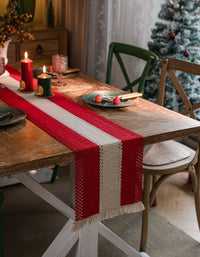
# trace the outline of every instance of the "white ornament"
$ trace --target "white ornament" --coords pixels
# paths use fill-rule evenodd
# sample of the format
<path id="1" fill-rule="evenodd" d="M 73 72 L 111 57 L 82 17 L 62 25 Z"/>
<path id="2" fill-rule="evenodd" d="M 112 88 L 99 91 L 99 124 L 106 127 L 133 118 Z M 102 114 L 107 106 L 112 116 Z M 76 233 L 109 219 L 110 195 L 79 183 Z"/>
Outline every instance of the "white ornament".
<path id="1" fill-rule="evenodd" d="M 169 0 L 169 1 L 172 5 L 176 5 L 179 4 L 180 0 Z"/>

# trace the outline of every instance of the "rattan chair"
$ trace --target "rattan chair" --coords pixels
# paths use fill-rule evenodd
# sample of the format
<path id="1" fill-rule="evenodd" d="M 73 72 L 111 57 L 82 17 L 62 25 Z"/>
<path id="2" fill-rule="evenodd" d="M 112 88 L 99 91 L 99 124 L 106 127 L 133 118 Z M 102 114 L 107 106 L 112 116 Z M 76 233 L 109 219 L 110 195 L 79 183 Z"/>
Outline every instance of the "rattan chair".
<path id="1" fill-rule="evenodd" d="M 123 89 L 123 90 L 133 92 L 133 86 L 134 88 L 137 84 L 138 85 L 137 92 L 138 92 L 142 93 L 144 88 L 145 81 L 148 75 L 150 70 L 155 64 L 157 59 L 155 54 L 145 49 L 131 45 L 122 43 L 112 42 L 109 47 L 109 50 L 107 63 L 106 84 L 111 84 L 112 65 L 113 63 L 114 55 L 115 57 L 118 62 L 125 80 L 126 81 L 126 85 Z M 138 58 L 138 59 L 143 60 L 145 64 L 144 68 L 140 77 L 131 82 L 126 68 L 121 56 L 123 55 L 123 54 Z"/>
<path id="2" fill-rule="evenodd" d="M 145 206 L 145 210 L 143 211 L 142 228 L 140 250 L 145 252 L 146 248 L 148 229 L 148 222 L 149 206 L 153 205 L 157 190 L 162 182 L 170 176 L 179 172 L 188 172 L 191 177 L 195 200 L 196 213 L 199 226 L 200 228 L 200 200 L 199 171 L 195 170 L 195 165 L 197 161 L 199 153 L 198 148 L 196 151 L 186 146 L 179 142 L 171 140 L 147 146 L 149 149 L 144 156 L 143 163 L 144 181 L 143 202 Z M 184 115 L 189 115 L 190 117 L 195 119 L 194 109 L 200 108 L 200 103 L 192 105 L 189 100 L 174 71 L 175 70 L 196 75 L 200 75 L 200 65 L 193 63 L 171 58 L 162 59 L 162 66 L 158 99 L 158 104 L 163 105 L 164 100 L 166 76 L 169 75 L 178 93 L 184 104 L 185 108 L 180 113 Z M 199 146 L 197 137 L 197 147 Z"/>

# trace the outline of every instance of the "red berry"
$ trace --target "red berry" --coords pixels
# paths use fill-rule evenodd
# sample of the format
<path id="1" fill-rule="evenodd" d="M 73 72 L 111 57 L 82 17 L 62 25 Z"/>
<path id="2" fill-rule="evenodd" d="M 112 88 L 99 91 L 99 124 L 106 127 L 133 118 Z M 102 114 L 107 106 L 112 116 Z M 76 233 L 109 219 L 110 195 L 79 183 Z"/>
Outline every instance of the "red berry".
<path id="1" fill-rule="evenodd" d="M 114 104 L 119 104 L 120 102 L 120 100 L 118 96 L 116 96 L 113 101 Z"/>
<path id="2" fill-rule="evenodd" d="M 99 102 L 98 103 L 102 102 L 102 97 L 98 94 L 97 96 L 96 94 L 95 101 L 95 102 Z"/>

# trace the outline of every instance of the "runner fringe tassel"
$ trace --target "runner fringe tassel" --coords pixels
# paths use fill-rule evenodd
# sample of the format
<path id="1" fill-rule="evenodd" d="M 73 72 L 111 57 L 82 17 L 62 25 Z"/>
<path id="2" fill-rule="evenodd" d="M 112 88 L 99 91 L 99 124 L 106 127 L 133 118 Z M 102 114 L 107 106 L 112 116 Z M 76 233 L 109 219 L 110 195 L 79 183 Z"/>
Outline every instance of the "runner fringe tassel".
<path id="1" fill-rule="evenodd" d="M 137 203 L 129 205 L 119 207 L 117 210 L 112 210 L 105 213 L 100 213 L 79 221 L 74 221 L 73 230 L 74 231 L 76 231 L 80 229 L 86 225 L 89 225 L 94 223 L 99 222 L 103 220 L 113 218 L 113 217 L 127 213 L 132 213 L 139 212 L 144 210 L 144 206 L 142 202 L 137 202 Z"/>

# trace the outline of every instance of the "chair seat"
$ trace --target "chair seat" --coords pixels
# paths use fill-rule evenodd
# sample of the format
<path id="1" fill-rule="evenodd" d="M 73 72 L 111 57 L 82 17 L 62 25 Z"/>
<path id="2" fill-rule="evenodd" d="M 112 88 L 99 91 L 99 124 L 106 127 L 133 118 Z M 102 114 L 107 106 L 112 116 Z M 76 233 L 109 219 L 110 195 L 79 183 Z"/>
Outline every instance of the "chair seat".
<path id="1" fill-rule="evenodd" d="M 196 152 L 190 148 L 180 143 L 173 140 L 168 140 L 170 141 L 166 141 L 159 143 L 153 144 L 144 156 L 143 161 L 143 167 L 144 171 L 146 170 L 159 171 L 160 175 L 160 171 L 164 171 L 172 169 L 172 171 L 178 167 L 179 167 L 179 170 L 187 168 L 188 164 L 190 164 L 194 157 Z"/>

